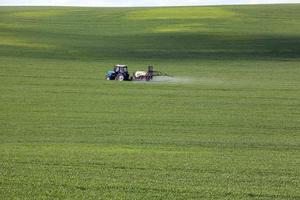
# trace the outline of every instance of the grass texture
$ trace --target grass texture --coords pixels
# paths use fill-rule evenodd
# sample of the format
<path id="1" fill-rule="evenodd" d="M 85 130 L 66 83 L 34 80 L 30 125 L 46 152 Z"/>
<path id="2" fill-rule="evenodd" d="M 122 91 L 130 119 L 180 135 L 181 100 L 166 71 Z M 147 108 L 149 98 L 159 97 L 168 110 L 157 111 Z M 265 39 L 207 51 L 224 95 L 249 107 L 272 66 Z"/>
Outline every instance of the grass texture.
<path id="1" fill-rule="evenodd" d="M 106 8 L 0 7 L 0 199 L 273 199 L 300 199 L 300 67 L 300 4 L 283 5 L 157 8 Z M 145 68 L 151 63 L 156 69 L 174 75 L 177 81 L 173 83 L 143 83 L 104 81 L 104 73 L 117 63 L 128 65 L 130 72 Z"/>

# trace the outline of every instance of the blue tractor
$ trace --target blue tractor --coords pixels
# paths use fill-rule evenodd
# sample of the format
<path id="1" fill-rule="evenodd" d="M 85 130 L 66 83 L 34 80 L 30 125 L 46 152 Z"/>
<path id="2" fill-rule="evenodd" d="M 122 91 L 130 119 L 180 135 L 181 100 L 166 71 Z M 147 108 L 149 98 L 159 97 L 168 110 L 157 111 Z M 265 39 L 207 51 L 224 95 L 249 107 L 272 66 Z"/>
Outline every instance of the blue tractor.
<path id="1" fill-rule="evenodd" d="M 128 69 L 126 65 L 121 65 L 119 64 L 114 66 L 113 70 L 107 72 L 106 77 L 107 80 L 112 80 L 125 81 L 129 81 L 133 79 L 129 76 Z"/>

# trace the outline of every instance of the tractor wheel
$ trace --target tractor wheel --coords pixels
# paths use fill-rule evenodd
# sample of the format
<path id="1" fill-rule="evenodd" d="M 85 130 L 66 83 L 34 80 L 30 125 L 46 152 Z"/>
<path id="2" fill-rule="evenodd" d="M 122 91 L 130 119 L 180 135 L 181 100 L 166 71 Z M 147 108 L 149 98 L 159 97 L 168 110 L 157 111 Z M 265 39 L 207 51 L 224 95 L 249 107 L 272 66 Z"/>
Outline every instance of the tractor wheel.
<path id="1" fill-rule="evenodd" d="M 125 80 L 124 79 L 124 75 L 118 75 L 116 78 L 116 80 L 121 81 Z"/>

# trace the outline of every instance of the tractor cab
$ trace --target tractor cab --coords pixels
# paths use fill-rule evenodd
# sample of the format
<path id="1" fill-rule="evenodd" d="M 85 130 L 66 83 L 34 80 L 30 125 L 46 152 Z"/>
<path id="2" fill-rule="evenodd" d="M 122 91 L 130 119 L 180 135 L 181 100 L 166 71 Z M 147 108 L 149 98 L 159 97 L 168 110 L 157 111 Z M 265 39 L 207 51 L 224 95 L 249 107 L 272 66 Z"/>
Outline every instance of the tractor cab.
<path id="1" fill-rule="evenodd" d="M 126 80 L 130 80 L 130 75 L 129 77 L 128 69 L 127 65 L 122 65 L 118 64 L 114 66 L 112 71 L 108 71 L 106 75 L 106 79 L 109 80 L 117 80 L 121 81 Z"/>
<path id="2" fill-rule="evenodd" d="M 128 67 L 125 65 L 116 65 L 114 66 L 114 70 L 116 73 L 120 73 L 118 72 L 123 73 L 128 73 Z"/>

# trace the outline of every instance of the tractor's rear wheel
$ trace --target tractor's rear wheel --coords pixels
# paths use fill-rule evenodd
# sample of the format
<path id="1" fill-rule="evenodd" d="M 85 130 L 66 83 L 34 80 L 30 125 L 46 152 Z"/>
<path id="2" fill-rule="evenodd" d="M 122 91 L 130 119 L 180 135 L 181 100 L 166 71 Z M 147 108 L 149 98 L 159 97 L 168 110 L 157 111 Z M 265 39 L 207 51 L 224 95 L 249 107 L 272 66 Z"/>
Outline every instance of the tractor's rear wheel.
<path id="1" fill-rule="evenodd" d="M 124 79 L 124 75 L 118 75 L 116 78 L 116 80 L 121 81 L 125 80 Z"/>

